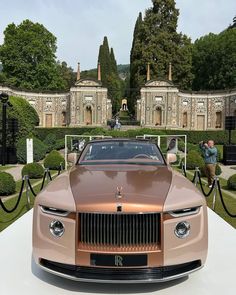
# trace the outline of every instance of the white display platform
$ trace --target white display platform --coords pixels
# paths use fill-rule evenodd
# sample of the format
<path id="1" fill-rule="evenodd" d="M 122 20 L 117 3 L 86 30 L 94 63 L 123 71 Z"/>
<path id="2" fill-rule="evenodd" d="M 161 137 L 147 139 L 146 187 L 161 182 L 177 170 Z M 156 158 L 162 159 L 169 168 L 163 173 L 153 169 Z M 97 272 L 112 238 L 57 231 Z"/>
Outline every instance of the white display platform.
<path id="1" fill-rule="evenodd" d="M 1 251 L 0 258 L 0 295 L 52 295 L 85 294 L 144 294 L 193 295 L 202 295 L 206 294 L 211 295 L 227 295 L 236 294 L 236 230 L 225 222 L 209 209 L 209 252 L 206 266 L 201 270 L 190 275 L 189 277 L 170 282 L 158 284 L 136 284 L 132 285 L 120 284 L 104 284 L 84 283 L 67 280 L 45 272 L 37 267 L 32 260 L 31 255 L 31 251 L 32 211 L 26 214 L 7 229 L 0 233 L 0 247 Z"/>

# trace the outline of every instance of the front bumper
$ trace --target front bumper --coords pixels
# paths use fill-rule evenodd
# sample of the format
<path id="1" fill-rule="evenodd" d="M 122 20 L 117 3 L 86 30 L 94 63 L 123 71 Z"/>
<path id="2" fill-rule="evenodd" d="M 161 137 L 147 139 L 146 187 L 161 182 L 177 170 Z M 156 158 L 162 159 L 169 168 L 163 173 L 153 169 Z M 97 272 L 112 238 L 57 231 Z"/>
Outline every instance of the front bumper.
<path id="1" fill-rule="evenodd" d="M 177 279 L 186 276 L 191 273 L 199 269 L 203 266 L 200 260 L 197 260 L 186 263 L 176 265 L 160 267 L 146 268 L 114 268 L 92 267 L 78 266 L 66 264 L 59 263 L 51 261 L 45 259 L 41 259 L 39 264 L 41 268 L 51 273 L 70 279 L 78 281 L 90 282 L 103 283 L 149 283 L 162 282 Z"/>

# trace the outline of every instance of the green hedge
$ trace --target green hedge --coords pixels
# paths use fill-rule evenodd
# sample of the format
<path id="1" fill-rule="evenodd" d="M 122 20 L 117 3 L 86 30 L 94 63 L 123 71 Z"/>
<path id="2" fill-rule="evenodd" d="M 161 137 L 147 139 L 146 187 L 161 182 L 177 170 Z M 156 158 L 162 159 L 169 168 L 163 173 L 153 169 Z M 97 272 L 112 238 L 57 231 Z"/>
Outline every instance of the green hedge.
<path id="1" fill-rule="evenodd" d="M 0 196 L 10 195 L 14 193 L 16 189 L 16 183 L 12 175 L 6 172 L 0 172 Z"/>
<path id="2" fill-rule="evenodd" d="M 86 134 L 109 135 L 115 137 L 135 137 L 139 135 L 149 134 L 162 135 L 160 134 L 179 135 L 187 135 L 187 139 L 188 143 L 193 144 L 198 144 L 201 140 L 206 141 L 210 139 L 214 140 L 216 144 L 228 144 L 228 131 L 216 130 L 218 131 L 198 131 L 176 130 L 167 130 L 163 129 L 161 130 L 157 129 L 143 128 L 139 128 L 132 130 L 122 131 L 118 131 L 105 129 L 101 127 L 65 127 L 45 128 L 37 127 L 34 132 L 37 137 L 42 140 L 46 138 L 48 134 L 52 133 L 56 135 L 56 139 L 62 139 L 66 135 L 79 135 Z M 232 143 L 236 143 L 236 131 L 232 131 Z"/>
<path id="3" fill-rule="evenodd" d="M 43 159 L 45 156 L 48 149 L 48 145 L 47 147 L 42 141 L 37 138 L 33 138 L 33 158 L 35 162 L 37 162 Z M 23 138 L 19 140 L 16 146 L 17 148 L 17 158 L 19 163 L 21 163 L 25 164 L 27 160 L 26 151 L 26 138 Z"/>
<path id="4" fill-rule="evenodd" d="M 44 167 L 53 170 L 58 170 L 60 168 L 60 164 L 62 164 L 63 168 L 65 167 L 65 162 L 64 158 L 58 151 L 54 150 L 47 155 L 44 161 Z"/>
<path id="5" fill-rule="evenodd" d="M 23 168 L 21 172 L 22 176 L 27 175 L 28 175 L 30 179 L 37 179 L 42 178 L 44 174 L 44 170 L 41 164 L 37 163 L 29 163 L 31 164 L 26 164 Z"/>
<path id="6" fill-rule="evenodd" d="M 191 170 L 197 168 L 195 167 L 199 167 L 201 170 L 204 165 L 204 162 L 202 157 L 201 156 L 197 151 L 193 150 L 189 152 L 186 158 L 187 161 L 186 168 Z"/>
<path id="7" fill-rule="evenodd" d="M 227 185 L 228 189 L 232 190 L 236 190 L 236 174 L 235 174 L 230 177 L 229 178 L 227 182 Z"/>
<path id="8" fill-rule="evenodd" d="M 35 136 L 39 138 L 41 140 L 45 140 L 45 139 L 48 135 L 49 134 L 53 133 L 56 137 L 57 140 L 65 137 L 65 135 L 76 135 L 89 134 L 96 129 L 97 134 L 101 134 L 106 133 L 106 130 L 102 128 L 94 127 L 77 127 L 79 128 L 62 127 L 46 128 L 37 127 L 34 131 Z"/>
<path id="9" fill-rule="evenodd" d="M 39 119 L 38 115 L 36 111 L 29 103 L 26 99 L 19 97 L 17 97 L 11 96 L 9 100 L 13 107 L 9 108 L 8 108 L 7 112 L 8 114 L 8 118 L 13 118 L 18 119 L 19 129 L 17 133 L 17 138 L 27 137 L 29 133 L 33 132 L 34 128 L 39 124 Z M 0 108 L 0 116 L 1 118 L 1 114 L 2 108 Z"/>

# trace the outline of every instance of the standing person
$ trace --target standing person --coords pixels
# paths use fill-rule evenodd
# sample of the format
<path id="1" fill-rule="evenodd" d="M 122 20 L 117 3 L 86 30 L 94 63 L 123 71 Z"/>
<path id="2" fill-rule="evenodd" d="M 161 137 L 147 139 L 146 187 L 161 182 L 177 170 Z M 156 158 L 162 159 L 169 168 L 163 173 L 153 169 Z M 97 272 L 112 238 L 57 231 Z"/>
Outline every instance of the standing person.
<path id="1" fill-rule="evenodd" d="M 209 140 L 206 144 L 206 142 L 200 142 L 200 147 L 203 153 L 204 158 L 206 175 L 208 180 L 208 185 L 211 189 L 214 178 L 216 166 L 217 158 L 217 149 L 214 145 L 214 141 L 213 140 Z"/>

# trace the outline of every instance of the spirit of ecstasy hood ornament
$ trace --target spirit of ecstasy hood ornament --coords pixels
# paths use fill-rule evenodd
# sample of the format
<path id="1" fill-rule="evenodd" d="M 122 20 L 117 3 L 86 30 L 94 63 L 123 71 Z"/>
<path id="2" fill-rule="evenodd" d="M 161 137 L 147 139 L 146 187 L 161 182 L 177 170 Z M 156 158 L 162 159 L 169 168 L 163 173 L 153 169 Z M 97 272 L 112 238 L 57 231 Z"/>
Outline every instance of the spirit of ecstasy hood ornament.
<path id="1" fill-rule="evenodd" d="M 117 187 L 116 197 L 119 199 L 121 199 L 123 197 L 122 194 L 123 187 L 121 186 L 122 187 Z"/>

